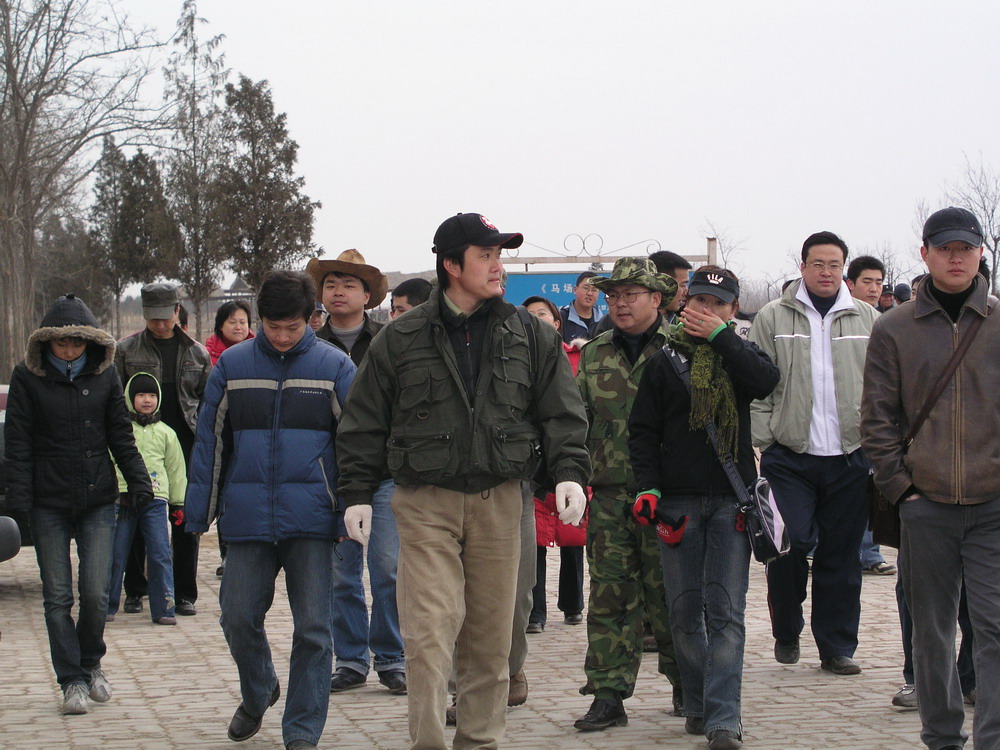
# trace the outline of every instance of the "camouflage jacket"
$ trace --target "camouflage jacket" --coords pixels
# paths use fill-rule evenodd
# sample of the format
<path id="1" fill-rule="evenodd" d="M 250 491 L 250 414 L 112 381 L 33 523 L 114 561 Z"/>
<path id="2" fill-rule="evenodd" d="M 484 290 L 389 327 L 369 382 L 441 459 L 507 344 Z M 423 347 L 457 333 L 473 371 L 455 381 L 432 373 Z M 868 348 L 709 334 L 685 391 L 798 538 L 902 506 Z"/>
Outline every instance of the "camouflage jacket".
<path id="1" fill-rule="evenodd" d="M 577 376 L 577 381 L 587 412 L 589 424 L 587 443 L 593 468 L 590 485 L 597 491 L 601 489 L 623 489 L 630 493 L 635 489 L 633 472 L 630 463 L 628 422 L 633 403 L 646 363 L 652 355 L 661 349 L 666 340 L 667 325 L 661 316 L 658 320 L 658 329 L 647 343 L 634 364 L 630 365 L 616 336 L 616 328 L 605 332 L 583 346 Z"/>

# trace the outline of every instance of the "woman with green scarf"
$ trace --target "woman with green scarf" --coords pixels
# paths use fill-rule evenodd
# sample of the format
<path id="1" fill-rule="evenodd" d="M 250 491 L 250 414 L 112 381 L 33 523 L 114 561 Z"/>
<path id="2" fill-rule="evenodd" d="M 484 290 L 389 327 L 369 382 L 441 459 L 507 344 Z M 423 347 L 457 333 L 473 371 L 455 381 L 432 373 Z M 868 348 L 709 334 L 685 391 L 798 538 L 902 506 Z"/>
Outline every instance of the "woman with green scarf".
<path id="1" fill-rule="evenodd" d="M 720 452 L 734 461 L 743 482 L 748 485 L 758 476 L 750 435 L 750 402 L 768 395 L 779 382 L 779 369 L 759 348 L 737 336 L 730 322 L 738 309 L 739 281 L 731 271 L 707 265 L 691 274 L 686 305 L 664 348 L 651 357 L 639 385 L 629 423 L 631 460 L 639 492 L 633 513 L 639 523 L 657 523 L 672 632 L 684 689 L 683 710 L 687 732 L 707 736 L 710 750 L 731 750 L 742 746 L 741 687 L 745 633 L 744 615 L 750 556 L 749 543 L 737 509 L 737 499 L 704 425 L 714 423 Z"/>

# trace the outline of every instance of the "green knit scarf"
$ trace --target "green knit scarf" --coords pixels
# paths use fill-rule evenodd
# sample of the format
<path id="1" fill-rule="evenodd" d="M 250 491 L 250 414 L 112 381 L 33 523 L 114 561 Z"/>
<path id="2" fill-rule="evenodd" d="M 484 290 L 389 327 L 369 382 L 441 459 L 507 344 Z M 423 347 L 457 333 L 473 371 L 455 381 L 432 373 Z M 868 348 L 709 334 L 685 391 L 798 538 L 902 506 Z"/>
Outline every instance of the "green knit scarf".
<path id="1" fill-rule="evenodd" d="M 668 340 L 670 347 L 690 360 L 691 406 L 688 425 L 692 431 L 704 429 L 706 423 L 711 419 L 716 426 L 718 447 L 723 459 L 730 458 L 735 462 L 737 455 L 738 431 L 738 415 L 732 381 L 723 366 L 722 358 L 705 339 L 693 337 L 684 330 L 682 322 L 669 327 Z"/>

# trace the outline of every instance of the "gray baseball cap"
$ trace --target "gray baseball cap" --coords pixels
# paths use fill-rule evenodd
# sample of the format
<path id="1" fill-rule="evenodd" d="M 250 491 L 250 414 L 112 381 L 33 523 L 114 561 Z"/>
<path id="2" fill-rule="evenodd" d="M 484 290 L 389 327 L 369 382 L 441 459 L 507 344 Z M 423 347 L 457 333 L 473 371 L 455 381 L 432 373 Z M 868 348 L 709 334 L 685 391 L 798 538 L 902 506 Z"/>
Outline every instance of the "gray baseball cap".
<path id="1" fill-rule="evenodd" d="M 172 317 L 179 302 L 176 285 L 164 282 L 157 282 L 144 285 L 141 289 L 141 297 L 144 320 L 163 319 L 168 319 Z"/>

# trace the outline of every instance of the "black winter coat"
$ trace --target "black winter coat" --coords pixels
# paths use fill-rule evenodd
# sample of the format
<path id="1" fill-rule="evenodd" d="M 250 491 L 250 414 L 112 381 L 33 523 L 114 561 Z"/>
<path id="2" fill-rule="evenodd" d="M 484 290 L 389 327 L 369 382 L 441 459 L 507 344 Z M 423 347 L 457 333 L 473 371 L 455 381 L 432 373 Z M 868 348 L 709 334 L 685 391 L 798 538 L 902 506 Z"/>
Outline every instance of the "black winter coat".
<path id="1" fill-rule="evenodd" d="M 690 393 L 662 349 L 649 359 L 636 394 L 629 422 L 630 452 L 637 490 L 659 489 L 664 499 L 670 496 L 734 494 L 731 485 L 704 429 L 693 431 L 689 427 Z M 730 327 L 716 335 L 710 344 L 723 359 L 723 366 L 733 382 L 739 421 L 737 456 L 737 469 L 746 485 L 758 476 L 751 439 L 749 405 L 752 400 L 765 397 L 777 386 L 780 377 L 779 370 L 772 360 L 754 344 L 741 339 Z"/>
<path id="2" fill-rule="evenodd" d="M 126 478 L 130 492 L 152 492 L 149 476 L 136 446 L 119 376 L 114 366 L 115 341 L 111 335 L 88 323 L 96 323 L 84 305 L 88 318 L 42 326 L 30 336 L 25 359 L 14 368 L 10 384 L 4 434 L 8 475 L 7 503 L 11 509 L 27 510 L 34 506 L 79 513 L 114 501 L 120 496 L 112 455 Z M 73 380 L 53 367 L 45 355 L 51 339 L 68 336 L 84 338 L 87 342 L 87 365 Z"/>

